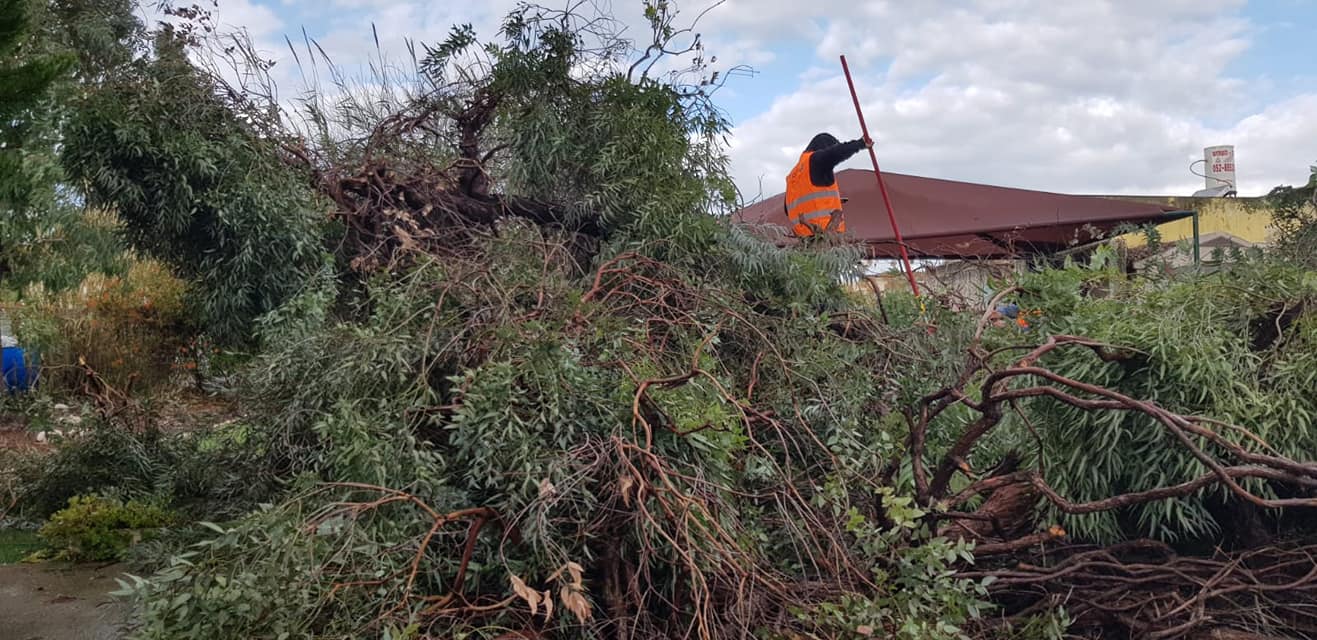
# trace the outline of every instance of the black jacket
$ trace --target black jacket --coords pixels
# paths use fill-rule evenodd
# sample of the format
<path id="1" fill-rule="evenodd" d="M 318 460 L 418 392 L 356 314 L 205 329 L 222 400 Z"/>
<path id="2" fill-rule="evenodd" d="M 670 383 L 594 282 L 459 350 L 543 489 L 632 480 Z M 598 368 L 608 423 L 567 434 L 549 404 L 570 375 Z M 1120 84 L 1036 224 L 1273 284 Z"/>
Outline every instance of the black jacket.
<path id="1" fill-rule="evenodd" d="M 832 184 L 835 180 L 834 169 L 838 166 L 866 147 L 863 139 L 857 139 L 848 142 L 840 143 L 814 151 L 810 158 L 809 168 L 811 183 L 815 186 L 826 186 Z"/>

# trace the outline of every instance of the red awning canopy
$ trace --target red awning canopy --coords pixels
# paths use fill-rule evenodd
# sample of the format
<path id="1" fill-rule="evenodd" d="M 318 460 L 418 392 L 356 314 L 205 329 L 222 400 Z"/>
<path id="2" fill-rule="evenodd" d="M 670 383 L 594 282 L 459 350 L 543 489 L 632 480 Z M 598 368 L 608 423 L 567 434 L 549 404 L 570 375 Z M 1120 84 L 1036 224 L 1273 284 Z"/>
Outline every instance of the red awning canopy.
<path id="1" fill-rule="evenodd" d="M 1078 196 L 977 184 L 883 172 L 883 177 L 911 258 L 1007 258 L 1052 253 L 1105 238 L 1122 225 L 1160 224 L 1187 217 L 1193 213 L 1158 205 L 1098 196 Z M 844 210 L 848 236 L 867 244 L 872 258 L 897 258 L 900 254 L 872 171 L 852 169 L 837 172 L 838 185 L 846 202 Z M 743 209 L 732 217 L 735 222 L 752 225 L 773 225 L 764 229 L 788 245 L 796 241 L 788 235 L 782 193 Z"/>

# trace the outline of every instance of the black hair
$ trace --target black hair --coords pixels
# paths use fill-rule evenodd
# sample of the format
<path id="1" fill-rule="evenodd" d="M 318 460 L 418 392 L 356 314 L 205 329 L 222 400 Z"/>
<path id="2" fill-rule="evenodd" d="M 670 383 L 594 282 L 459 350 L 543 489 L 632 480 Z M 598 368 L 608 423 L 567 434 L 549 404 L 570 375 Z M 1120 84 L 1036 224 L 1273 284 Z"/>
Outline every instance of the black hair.
<path id="1" fill-rule="evenodd" d="M 839 144 L 839 140 L 829 133 L 819 133 L 810 141 L 806 149 L 807 152 L 817 151 L 823 149 Z"/>

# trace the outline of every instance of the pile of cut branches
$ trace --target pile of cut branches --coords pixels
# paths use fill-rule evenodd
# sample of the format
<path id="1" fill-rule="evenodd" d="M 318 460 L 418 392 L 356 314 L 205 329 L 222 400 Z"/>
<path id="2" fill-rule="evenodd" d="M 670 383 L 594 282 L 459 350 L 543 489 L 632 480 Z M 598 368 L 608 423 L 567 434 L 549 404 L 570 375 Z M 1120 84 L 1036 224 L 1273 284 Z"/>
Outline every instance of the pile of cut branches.
<path id="1" fill-rule="evenodd" d="M 1183 415 L 1105 387 L 1059 375 L 1039 363 L 1058 350 L 1081 349 L 1103 362 L 1122 362 L 1137 357 L 1136 350 L 1074 336 L 1048 335 L 1039 346 L 1012 344 L 991 350 L 983 346 L 990 315 L 982 316 L 959 382 L 922 398 L 912 415 L 908 454 L 916 500 L 931 509 L 943 535 L 975 541 L 979 567 L 960 574 L 971 579 L 993 578 L 989 591 L 1009 623 L 1061 605 L 1071 614 L 1076 628 L 1103 637 L 1115 630 L 1134 637 L 1165 638 L 1201 637 L 1210 629 L 1217 633 L 1271 630 L 1283 634 L 1311 634 L 1315 619 L 1310 605 L 1317 590 L 1317 557 L 1311 544 L 1270 544 L 1229 552 L 1217 548 L 1210 556 L 1179 555 L 1163 542 L 1138 540 L 1106 547 L 1060 545 L 1067 532 L 1056 523 L 1037 523 L 1043 512 L 1070 514 L 1121 513 L 1147 503 L 1180 499 L 1208 491 L 1221 490 L 1223 499 L 1272 512 L 1303 512 L 1317 506 L 1317 462 L 1293 460 L 1275 451 L 1249 429 L 1201 416 Z M 987 474 L 976 474 L 968 461 L 983 456 L 983 444 L 1010 414 L 1035 436 L 1050 425 L 1033 425 L 1023 401 L 1041 399 L 1093 412 L 1129 412 L 1148 416 L 1152 428 L 1165 429 L 1167 446 L 1179 446 L 1202 465 L 1202 474 L 1175 484 L 1075 502 L 1048 483 L 1047 453 L 1040 440 L 1030 456 L 1037 468 L 1021 469 L 1021 456 L 1012 451 Z M 955 406 L 972 414 L 928 472 L 926 462 L 930 426 Z M 1010 554 L 1037 558 L 1017 565 L 994 565 L 994 557 Z"/>
<path id="2" fill-rule="evenodd" d="M 1290 543 L 1232 552 L 1219 551 L 1207 556 L 1181 556 L 1164 543 L 1142 540 L 1104 547 L 1078 546 L 1062 547 L 1050 551 L 1038 561 L 966 573 L 970 576 L 991 576 L 993 597 L 1010 608 L 1017 617 L 1064 605 L 1073 622 L 1071 632 L 1090 637 L 1129 637 L 1167 639 L 1211 637 L 1221 639 L 1312 637 L 1317 631 L 1317 544 Z"/>

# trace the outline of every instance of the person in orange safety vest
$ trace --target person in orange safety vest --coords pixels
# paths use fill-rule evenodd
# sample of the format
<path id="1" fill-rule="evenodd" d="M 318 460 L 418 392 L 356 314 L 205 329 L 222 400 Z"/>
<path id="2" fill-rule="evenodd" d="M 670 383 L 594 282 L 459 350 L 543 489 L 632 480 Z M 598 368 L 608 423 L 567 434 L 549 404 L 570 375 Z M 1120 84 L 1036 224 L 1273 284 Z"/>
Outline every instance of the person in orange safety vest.
<path id="1" fill-rule="evenodd" d="M 872 140 L 858 139 L 842 143 L 829 133 L 820 133 L 812 139 L 787 177 L 784 209 L 795 236 L 804 238 L 828 231 L 845 232 L 845 225 L 841 214 L 843 201 L 834 175 L 834 168 L 861 150 L 872 146 Z"/>

